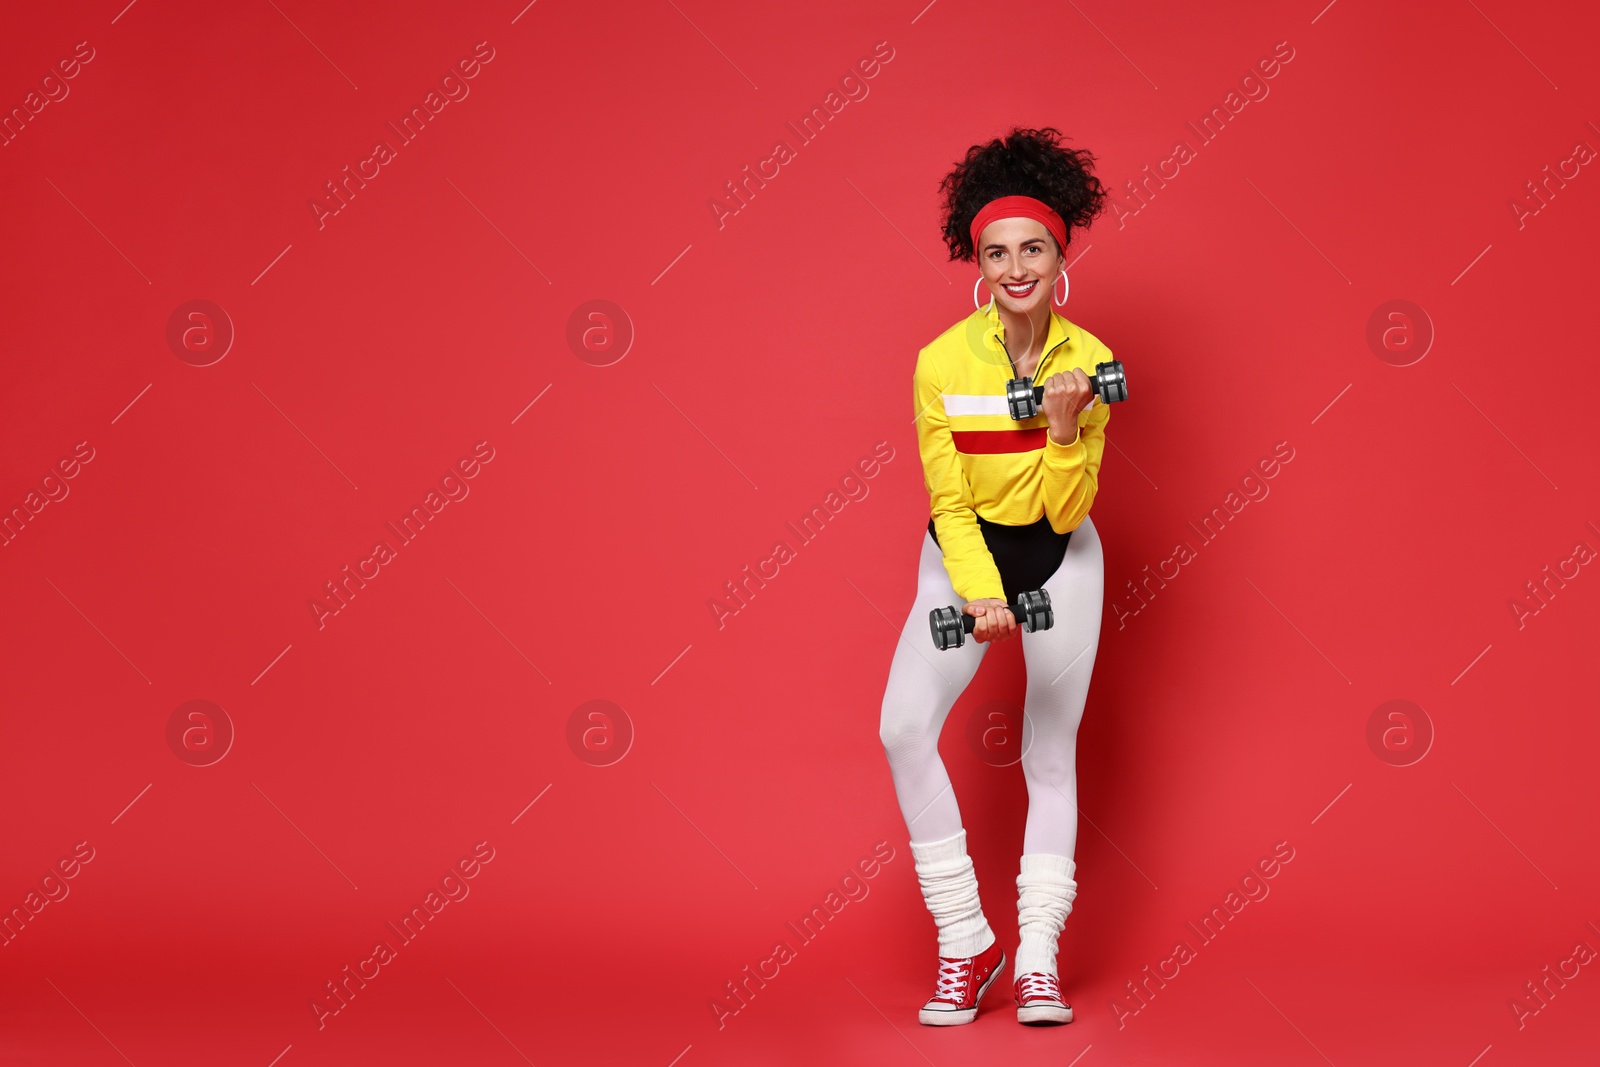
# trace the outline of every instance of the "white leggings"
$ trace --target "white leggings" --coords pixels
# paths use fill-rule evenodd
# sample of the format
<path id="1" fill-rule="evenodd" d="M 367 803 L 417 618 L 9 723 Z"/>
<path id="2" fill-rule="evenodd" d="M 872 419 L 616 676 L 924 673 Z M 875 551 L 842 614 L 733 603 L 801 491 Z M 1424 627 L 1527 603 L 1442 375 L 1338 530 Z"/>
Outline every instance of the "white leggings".
<path id="1" fill-rule="evenodd" d="M 1045 584 L 1055 617 L 1051 629 L 1029 633 L 1019 630 L 1027 676 L 1022 765 L 1029 798 L 1023 852 L 1073 857 L 1077 834 L 1076 738 L 1088 691 L 1102 619 L 1103 563 L 1101 544 L 1091 519 L 1086 517 L 1072 535 L 1061 565 Z M 940 651 L 933 645 L 928 616 L 934 607 L 964 605 L 951 584 L 938 545 L 924 532 L 916 597 L 895 651 L 882 706 L 880 733 L 911 842 L 925 843 L 950 838 L 963 829 L 952 785 L 936 746 L 948 714 L 976 672 L 990 642 L 978 643 L 968 635 L 962 648 Z"/>

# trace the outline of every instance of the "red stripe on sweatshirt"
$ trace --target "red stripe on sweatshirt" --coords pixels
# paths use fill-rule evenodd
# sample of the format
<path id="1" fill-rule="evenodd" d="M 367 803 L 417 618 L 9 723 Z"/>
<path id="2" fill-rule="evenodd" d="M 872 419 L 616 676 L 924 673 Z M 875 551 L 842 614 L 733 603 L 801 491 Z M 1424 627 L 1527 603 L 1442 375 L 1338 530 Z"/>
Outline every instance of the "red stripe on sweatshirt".
<path id="1" fill-rule="evenodd" d="M 1048 427 L 1029 429 L 950 431 L 957 452 L 968 455 L 1018 453 L 1042 449 L 1046 446 Z"/>

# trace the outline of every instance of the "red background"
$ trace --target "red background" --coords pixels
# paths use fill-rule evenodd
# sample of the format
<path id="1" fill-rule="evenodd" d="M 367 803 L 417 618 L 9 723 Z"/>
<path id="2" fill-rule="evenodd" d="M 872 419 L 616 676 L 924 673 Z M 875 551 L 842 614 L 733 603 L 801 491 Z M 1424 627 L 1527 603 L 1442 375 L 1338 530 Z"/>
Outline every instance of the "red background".
<path id="1" fill-rule="evenodd" d="M 95 854 L 0 952 L 0 1038 L 6 1063 L 481 1064 L 1019 1063 L 1554 1064 L 1592 1061 L 1600 981 L 1587 966 L 1519 1021 L 1509 1002 L 1584 943 L 1598 947 L 1593 659 L 1600 581 L 1584 567 L 1520 625 L 1509 602 L 1581 542 L 1600 550 L 1589 323 L 1599 179 L 1585 167 L 1520 224 L 1510 201 L 1581 142 L 1600 148 L 1592 12 L 1504 3 L 1143 5 L 749 4 L 160 5 L 111 3 L 14 12 L 0 46 L 0 106 L 14 108 L 83 40 L 94 56 L 0 153 L 7 298 L 0 501 L 17 508 L 79 441 L 94 455 L 0 552 L 5 629 L 4 909 L 18 908 L 79 841 Z M 936 955 L 876 728 L 889 661 L 911 600 L 926 511 L 909 386 L 916 350 L 970 310 L 975 267 L 945 259 L 936 183 L 967 147 L 1016 125 L 1055 125 L 1088 149 L 1128 210 L 1125 182 L 1187 140 L 1197 156 L 1120 226 L 1112 209 L 1081 239 L 1066 312 L 1127 362 L 1131 399 L 1115 409 L 1094 517 L 1106 549 L 1107 616 L 1081 737 L 1079 895 L 1060 949 L 1071 1027 L 1020 1028 L 1009 1011 L 1009 972 L 973 1026 L 918 1027 Z M 1025 796 L 1019 767 L 990 767 L 965 742 L 969 721 L 1023 694 L 1020 647 L 999 645 L 953 712 L 943 740 L 991 922 L 1011 952 Z M 320 1029 L 310 1003 L 481 841 L 495 851 L 469 887 Z M 456 100 L 321 227 L 309 204 L 482 41 L 494 52 Z M 482 441 L 494 454 L 426 529 L 321 628 L 309 604 Z M 710 1004 L 882 841 L 892 857 L 819 935 L 719 1026 Z M 1269 888 L 1139 1010 L 1126 989 L 1281 841 L 1294 851 Z M 195 367 L 165 340 L 174 311 L 197 298 L 221 307 L 237 334 L 223 359 Z M 221 761 L 195 767 L 168 743 L 168 720 L 191 699 L 220 705 L 236 735 Z M 1397 367 L 1366 340 L 1373 311 L 1397 298 L 1421 307 L 1435 335 L 1424 359 Z M 1434 737 L 1422 760 L 1397 767 L 1367 737 L 1374 711 L 1397 698 L 1419 706 Z M 1295 456 L 1212 544 L 1188 530 L 1281 441 Z M 894 455 L 809 545 L 786 531 L 882 440 Z M 612 301 L 635 335 L 620 361 L 568 344 L 568 321 L 589 300 Z M 1189 130 L 1281 41 L 1294 55 L 1210 144 Z M 809 145 L 788 130 L 882 41 L 893 55 Z M 708 202 L 782 137 L 796 156 L 720 226 Z M 782 538 L 797 556 L 719 628 L 710 602 Z M 1111 603 L 1183 539 L 1198 556 L 1120 628 Z M 587 743 L 622 759 L 591 766 L 568 723 L 592 699 L 621 708 Z"/>

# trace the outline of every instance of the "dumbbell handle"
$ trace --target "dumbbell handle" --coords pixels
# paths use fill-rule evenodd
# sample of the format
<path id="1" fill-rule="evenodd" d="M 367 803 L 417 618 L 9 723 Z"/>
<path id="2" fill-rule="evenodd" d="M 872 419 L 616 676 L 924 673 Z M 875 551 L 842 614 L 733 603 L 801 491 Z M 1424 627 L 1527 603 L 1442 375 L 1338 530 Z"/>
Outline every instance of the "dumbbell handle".
<path id="1" fill-rule="evenodd" d="M 965 612 L 964 606 L 960 615 L 963 632 L 969 634 L 973 634 L 978 617 Z M 1004 607 L 1011 612 L 1015 621 L 1020 627 L 1021 621 L 1018 615 L 1019 608 L 1015 605 L 1008 603 Z"/>
<path id="2" fill-rule="evenodd" d="M 1090 385 L 1092 389 L 1097 395 L 1102 392 L 1103 386 L 1100 375 L 1096 374 L 1088 376 Z M 1036 405 L 1041 404 L 1044 397 L 1045 387 L 1041 385 L 1034 386 L 1034 400 Z"/>

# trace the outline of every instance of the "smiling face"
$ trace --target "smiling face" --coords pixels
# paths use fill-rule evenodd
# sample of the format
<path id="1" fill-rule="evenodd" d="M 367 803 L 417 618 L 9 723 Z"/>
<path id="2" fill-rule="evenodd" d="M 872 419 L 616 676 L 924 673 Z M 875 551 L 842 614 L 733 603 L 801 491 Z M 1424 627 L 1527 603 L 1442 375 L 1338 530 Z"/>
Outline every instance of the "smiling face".
<path id="1" fill-rule="evenodd" d="M 1001 308 L 1017 314 L 1027 314 L 1050 302 L 1052 289 L 1064 265 L 1064 257 L 1044 224 L 1032 218 L 1015 217 L 997 219 L 986 226 L 979 236 L 977 255 L 984 281 Z"/>

